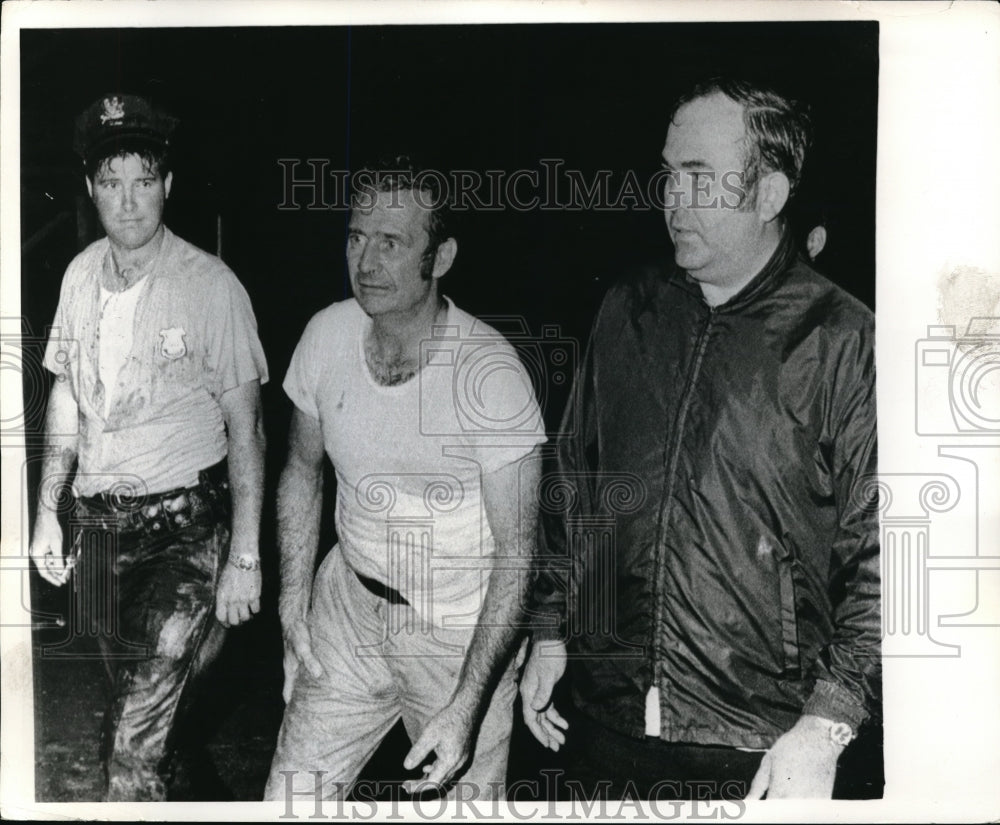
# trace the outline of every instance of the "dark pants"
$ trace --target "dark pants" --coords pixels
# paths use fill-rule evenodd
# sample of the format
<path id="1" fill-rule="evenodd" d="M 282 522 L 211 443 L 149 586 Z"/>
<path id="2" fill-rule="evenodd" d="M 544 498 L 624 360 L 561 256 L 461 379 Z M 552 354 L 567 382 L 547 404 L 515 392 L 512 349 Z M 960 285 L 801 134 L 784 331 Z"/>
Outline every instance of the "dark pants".
<path id="1" fill-rule="evenodd" d="M 153 801 L 165 799 L 170 770 L 171 735 L 183 702 L 190 698 L 193 680 L 220 652 L 225 631 L 215 618 L 215 594 L 219 574 L 228 554 L 229 530 L 228 490 L 224 484 L 213 485 L 203 477 L 202 484 L 188 491 L 121 504 L 97 498 L 78 501 L 72 524 L 80 554 L 75 579 L 84 616 L 98 629 L 98 641 L 111 683 L 111 698 L 105 717 L 101 751 L 107 776 L 107 801 Z"/>
<path id="2" fill-rule="evenodd" d="M 763 752 L 750 752 L 724 747 L 669 743 L 653 737 L 636 738 L 613 731 L 579 712 L 571 713 L 564 750 L 566 755 L 565 796 L 605 799 L 706 800 L 738 800 L 744 797 L 763 757 Z"/>

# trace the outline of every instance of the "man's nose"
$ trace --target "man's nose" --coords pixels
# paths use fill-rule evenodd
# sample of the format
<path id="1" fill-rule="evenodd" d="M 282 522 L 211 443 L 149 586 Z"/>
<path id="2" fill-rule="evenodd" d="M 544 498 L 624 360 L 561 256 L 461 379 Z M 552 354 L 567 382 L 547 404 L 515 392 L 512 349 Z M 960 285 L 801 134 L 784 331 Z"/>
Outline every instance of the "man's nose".
<path id="1" fill-rule="evenodd" d="M 690 181 L 681 176 L 677 175 L 669 177 L 664 187 L 664 210 L 668 216 L 675 211 L 689 209 L 691 205 L 691 192 Z"/>
<path id="2" fill-rule="evenodd" d="M 372 272 L 377 266 L 377 256 L 374 244 L 366 242 L 360 256 L 359 263 L 359 269 L 363 272 Z"/>
<path id="3" fill-rule="evenodd" d="M 136 205 L 135 193 L 132 187 L 124 186 L 126 187 L 122 187 L 123 192 L 122 199 L 122 208 L 126 211 L 132 211 Z"/>

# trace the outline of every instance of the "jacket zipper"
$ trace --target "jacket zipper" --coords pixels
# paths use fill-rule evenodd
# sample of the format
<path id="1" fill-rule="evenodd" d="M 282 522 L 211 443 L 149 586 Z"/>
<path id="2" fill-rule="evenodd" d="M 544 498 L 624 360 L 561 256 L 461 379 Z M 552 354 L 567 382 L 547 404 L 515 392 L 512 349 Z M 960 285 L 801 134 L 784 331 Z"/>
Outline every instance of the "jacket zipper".
<path id="1" fill-rule="evenodd" d="M 689 370 L 677 416 L 672 443 L 668 443 L 665 457 L 667 466 L 666 483 L 657 526 L 654 562 L 654 615 L 651 630 L 651 648 L 653 652 L 652 685 L 646 687 L 645 694 L 653 686 L 659 687 L 659 676 L 661 661 L 657 638 L 664 611 L 664 598 L 661 573 L 664 562 L 663 536 L 670 519 L 671 504 L 676 483 L 677 465 L 682 437 L 691 400 L 708 343 L 708 334 L 716 313 L 714 308 L 709 308 L 709 313 L 705 320 L 696 340 L 695 353 Z M 661 731 L 665 717 L 661 712 Z M 662 690 L 660 700 L 662 709 Z"/>

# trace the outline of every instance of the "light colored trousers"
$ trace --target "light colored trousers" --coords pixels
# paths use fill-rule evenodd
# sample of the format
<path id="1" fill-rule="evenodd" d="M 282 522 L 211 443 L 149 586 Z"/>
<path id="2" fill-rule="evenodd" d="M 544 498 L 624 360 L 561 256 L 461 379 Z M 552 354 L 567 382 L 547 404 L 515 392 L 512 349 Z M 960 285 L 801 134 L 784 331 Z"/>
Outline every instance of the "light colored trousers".
<path id="1" fill-rule="evenodd" d="M 423 622 L 409 605 L 394 605 L 367 590 L 346 563 L 336 546 L 321 563 L 315 579 L 309 620 L 313 653 L 322 665 L 325 674 L 316 680 L 300 665 L 285 714 L 265 791 L 265 800 L 285 800 L 289 792 L 313 794 L 317 785 L 316 771 L 322 771 L 322 799 L 342 798 L 395 723 L 401 718 L 412 743 L 432 716 L 444 707 L 453 693 L 474 627 L 440 628 Z M 478 732 L 473 758 L 456 780 L 477 785 L 476 799 L 503 797 L 516 687 L 514 668 L 508 666 L 493 696 Z M 404 779 L 401 753 L 398 774 L 378 778 L 388 781 Z"/>

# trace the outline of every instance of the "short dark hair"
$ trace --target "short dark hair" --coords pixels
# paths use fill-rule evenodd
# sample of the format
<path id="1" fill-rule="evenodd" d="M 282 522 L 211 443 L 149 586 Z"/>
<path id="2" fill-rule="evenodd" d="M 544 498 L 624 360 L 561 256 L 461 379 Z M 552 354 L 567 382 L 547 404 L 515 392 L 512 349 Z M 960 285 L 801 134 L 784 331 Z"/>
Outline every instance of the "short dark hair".
<path id="1" fill-rule="evenodd" d="M 101 150 L 86 158 L 84 162 L 86 176 L 93 182 L 97 173 L 114 159 L 135 155 L 154 173 L 165 179 L 170 170 L 170 156 L 169 147 L 157 142 L 137 137 L 124 137 L 120 140 L 104 145 Z"/>
<path id="2" fill-rule="evenodd" d="M 421 193 L 420 205 L 427 208 L 426 230 L 429 237 L 428 245 L 421 258 L 421 276 L 430 279 L 438 247 L 451 236 L 450 229 L 452 219 L 447 178 L 441 171 L 425 165 L 410 155 L 383 156 L 362 167 L 353 176 L 353 189 L 352 203 L 364 193 L 408 191 Z"/>
<path id="3" fill-rule="evenodd" d="M 801 181 L 803 165 L 812 136 L 811 120 L 806 107 L 780 94 L 772 88 L 743 79 L 717 76 L 701 81 L 678 99 L 670 113 L 671 123 L 683 106 L 697 99 L 720 94 L 743 106 L 743 119 L 746 135 L 744 150 L 745 177 L 742 204 L 756 193 L 758 183 L 762 174 L 781 171 L 789 181 L 789 200 L 795 194 Z"/>

